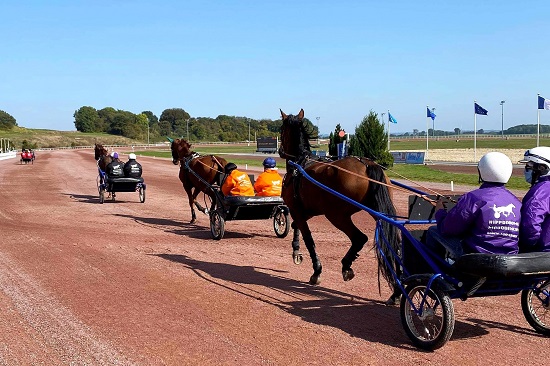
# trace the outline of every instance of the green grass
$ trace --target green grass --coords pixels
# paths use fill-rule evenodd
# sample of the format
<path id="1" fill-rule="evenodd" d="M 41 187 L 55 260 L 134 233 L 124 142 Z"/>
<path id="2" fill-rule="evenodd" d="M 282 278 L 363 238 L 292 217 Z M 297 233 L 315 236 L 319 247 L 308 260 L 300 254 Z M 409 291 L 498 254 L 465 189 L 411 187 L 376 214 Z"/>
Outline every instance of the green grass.
<path id="1" fill-rule="evenodd" d="M 416 165 L 398 164 L 386 172 L 390 178 L 399 180 L 403 176 L 411 181 L 449 183 L 452 181 L 456 184 L 465 185 L 478 186 L 478 175 L 474 174 L 454 173 L 438 170 L 425 165 Z M 511 177 L 507 185 L 507 188 L 512 189 L 521 189 L 528 190 L 530 186 L 522 177 Z"/>
<path id="2" fill-rule="evenodd" d="M 499 138 L 483 139 L 477 138 L 476 143 L 476 148 L 489 148 L 497 150 L 502 149 L 527 149 L 536 146 L 536 134 L 531 138 L 509 138 L 508 140 Z M 430 138 L 428 144 L 429 149 L 464 149 L 473 148 L 474 144 L 474 139 L 460 139 L 457 143 L 456 140 L 451 138 L 447 139 L 436 139 Z M 392 139 L 390 141 L 390 150 L 393 151 L 418 150 L 426 150 L 426 139 Z M 541 146 L 550 146 L 550 138 L 546 137 L 540 137 L 539 140 Z"/>
<path id="3" fill-rule="evenodd" d="M 135 153 L 139 155 L 155 157 L 172 159 L 171 153 L 170 151 L 148 150 L 143 151 L 135 151 Z M 245 165 L 256 166 L 261 166 L 261 164 L 256 160 L 249 159 L 245 156 L 240 157 L 232 156 L 231 161 L 240 167 L 244 167 Z M 203 151 L 200 149 L 196 151 L 203 155 L 208 154 L 220 154 L 220 152 L 213 150 L 209 152 Z M 242 150 L 237 152 L 242 153 Z"/>
<path id="4" fill-rule="evenodd" d="M 438 170 L 426 165 L 417 165 L 397 164 L 386 172 L 390 178 L 400 180 L 403 176 L 407 179 L 418 182 L 430 182 L 449 183 L 452 181 L 458 185 L 465 185 L 478 186 L 478 175 L 474 174 L 454 173 Z M 506 187 L 514 189 L 529 190 L 529 184 L 521 177 L 512 177 Z M 136 151 L 137 155 L 152 156 L 163 158 L 171 158 L 171 154 L 169 151 L 149 150 L 144 151 Z M 241 158 L 233 156 L 230 160 L 242 168 L 247 164 L 251 166 L 258 166 L 258 160 L 247 159 L 245 155 Z M 213 153 L 221 153 L 213 147 L 204 152 L 201 146 L 197 150 L 204 154 Z M 236 150 L 235 152 L 243 153 L 243 150 Z M 284 167 L 282 164 L 278 164 L 280 169 Z"/>

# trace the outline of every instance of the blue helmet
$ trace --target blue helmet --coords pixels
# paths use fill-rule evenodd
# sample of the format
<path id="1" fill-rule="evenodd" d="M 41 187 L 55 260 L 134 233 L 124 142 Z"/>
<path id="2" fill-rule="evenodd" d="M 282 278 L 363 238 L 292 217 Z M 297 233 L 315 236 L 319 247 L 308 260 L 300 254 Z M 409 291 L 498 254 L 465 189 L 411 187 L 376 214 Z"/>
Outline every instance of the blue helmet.
<path id="1" fill-rule="evenodd" d="M 267 157 L 263 162 L 263 166 L 266 168 L 275 168 L 276 166 L 276 162 L 274 158 L 270 157 Z"/>
<path id="2" fill-rule="evenodd" d="M 112 157 L 116 159 L 120 158 L 119 157 L 118 153 L 116 152 L 114 152 Z"/>

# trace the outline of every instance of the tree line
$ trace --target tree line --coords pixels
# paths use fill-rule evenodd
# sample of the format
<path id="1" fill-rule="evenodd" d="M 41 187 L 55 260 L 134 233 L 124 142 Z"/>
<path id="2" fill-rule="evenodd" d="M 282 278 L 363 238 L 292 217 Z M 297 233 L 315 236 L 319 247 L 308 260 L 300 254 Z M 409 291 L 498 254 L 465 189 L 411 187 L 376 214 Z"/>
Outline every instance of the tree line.
<path id="1" fill-rule="evenodd" d="M 172 108 L 166 109 L 161 113 L 160 118 L 150 111 L 144 111 L 138 114 L 109 107 L 98 110 L 89 106 L 83 106 L 74 113 L 76 131 L 85 132 L 107 133 L 144 141 L 157 141 L 166 137 L 178 137 L 193 141 L 219 141 L 232 142 L 249 140 L 254 140 L 254 137 L 278 137 L 282 121 L 278 120 L 263 119 L 259 120 L 245 117 L 220 115 L 215 118 L 207 117 L 192 117 L 183 108 Z M 317 127 L 307 120 L 314 130 L 317 131 Z"/>

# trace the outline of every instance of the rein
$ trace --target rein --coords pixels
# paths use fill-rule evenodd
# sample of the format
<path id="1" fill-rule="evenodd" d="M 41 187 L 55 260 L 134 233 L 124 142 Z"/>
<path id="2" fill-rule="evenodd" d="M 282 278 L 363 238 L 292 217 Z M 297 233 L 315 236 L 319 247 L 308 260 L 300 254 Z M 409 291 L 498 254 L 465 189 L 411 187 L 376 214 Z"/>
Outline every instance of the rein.
<path id="1" fill-rule="evenodd" d="M 189 167 L 189 163 L 194 160 L 202 156 L 197 152 L 193 152 L 192 154 L 187 157 L 180 159 L 180 164 L 183 164 L 185 168 L 191 170 Z M 224 173 L 223 171 L 219 170 L 219 169 L 206 164 L 199 160 L 197 160 L 197 162 L 208 168 L 212 170 L 214 170 L 218 173 Z M 223 166 L 222 165 L 219 161 L 214 155 L 210 155 L 212 159 L 217 165 L 219 167 Z"/>
<path id="2" fill-rule="evenodd" d="M 341 167 L 333 165 L 329 162 L 325 162 L 321 160 L 316 160 L 306 157 L 304 163 L 309 159 L 317 163 L 322 164 L 328 165 L 339 170 L 360 178 L 365 179 L 372 182 L 383 185 L 387 187 L 412 194 L 425 200 L 433 204 L 437 203 L 437 200 L 432 199 L 426 195 L 415 192 L 405 188 L 400 187 L 396 185 L 383 182 L 377 181 L 367 176 L 362 175 Z M 423 186 L 413 181 L 403 177 L 403 178 L 410 182 L 416 183 L 421 187 L 439 196 L 443 196 L 438 192 Z M 373 162 L 377 165 L 385 169 L 386 168 L 375 162 Z"/>

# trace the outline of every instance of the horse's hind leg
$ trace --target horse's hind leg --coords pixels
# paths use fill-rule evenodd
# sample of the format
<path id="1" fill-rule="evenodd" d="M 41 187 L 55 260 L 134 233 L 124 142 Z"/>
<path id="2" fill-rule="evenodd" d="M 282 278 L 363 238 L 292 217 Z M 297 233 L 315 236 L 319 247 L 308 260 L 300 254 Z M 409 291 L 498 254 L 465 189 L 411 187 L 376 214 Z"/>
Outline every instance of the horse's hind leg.
<path id="1" fill-rule="evenodd" d="M 353 279 L 355 275 L 353 270 L 351 267 L 354 260 L 358 258 L 360 251 L 368 240 L 368 236 L 363 233 L 354 225 L 350 215 L 339 215 L 337 216 L 327 215 L 327 219 L 336 227 L 345 233 L 351 241 L 351 247 L 342 259 L 341 261 L 342 265 L 342 275 L 345 282 Z"/>

